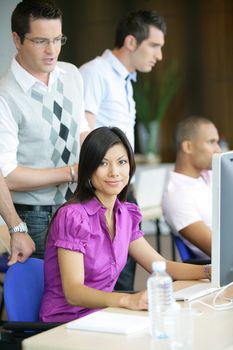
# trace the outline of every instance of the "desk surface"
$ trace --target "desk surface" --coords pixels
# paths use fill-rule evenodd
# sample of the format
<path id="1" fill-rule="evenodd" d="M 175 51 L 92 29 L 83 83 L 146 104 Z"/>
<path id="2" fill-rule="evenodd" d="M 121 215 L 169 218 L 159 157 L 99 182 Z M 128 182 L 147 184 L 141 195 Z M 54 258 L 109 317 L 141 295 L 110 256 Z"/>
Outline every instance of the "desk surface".
<path id="1" fill-rule="evenodd" d="M 66 329 L 65 324 L 58 327 L 27 339 L 23 341 L 23 350 L 111 350 L 140 350 L 144 349 L 151 350 L 155 350 L 155 344 L 149 334 L 148 330 L 143 331 L 129 335 L 123 335 L 71 330 Z M 233 350 L 233 309 L 225 311 L 216 311 L 204 306 L 200 304 L 195 304 L 194 308 L 198 311 L 195 317 L 194 332 L 194 339 L 193 350 Z M 146 314 L 144 311 L 133 311 L 121 309 L 109 309 L 109 313 L 112 310 L 115 312 L 125 313 Z M 174 282 L 174 288 L 179 289 L 193 282 L 180 282 Z M 201 299 L 208 303 L 212 302 L 213 295 Z"/>

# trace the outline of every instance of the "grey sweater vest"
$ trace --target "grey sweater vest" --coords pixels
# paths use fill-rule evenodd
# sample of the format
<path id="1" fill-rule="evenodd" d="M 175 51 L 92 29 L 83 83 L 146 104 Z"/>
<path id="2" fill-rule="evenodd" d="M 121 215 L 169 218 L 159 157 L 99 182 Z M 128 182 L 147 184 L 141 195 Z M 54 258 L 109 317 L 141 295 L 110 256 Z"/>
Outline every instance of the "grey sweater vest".
<path id="1" fill-rule="evenodd" d="M 52 91 L 48 92 L 43 90 L 38 87 L 34 87 L 25 93 L 15 79 L 11 71 L 8 71 L 6 75 L 0 80 L 0 94 L 6 101 L 18 126 L 18 138 L 19 144 L 17 152 L 17 161 L 19 166 L 35 168 L 50 168 L 61 167 L 73 164 L 78 161 L 79 151 L 80 146 L 79 141 L 79 124 L 78 119 L 83 108 L 82 95 L 82 81 L 79 72 L 73 65 L 59 61 L 59 66 L 67 73 L 61 73 L 58 79 L 53 83 Z M 68 199 L 76 186 L 66 183 L 61 185 L 28 192 L 13 192 L 13 199 L 15 203 L 39 205 L 54 205 L 61 204 Z"/>

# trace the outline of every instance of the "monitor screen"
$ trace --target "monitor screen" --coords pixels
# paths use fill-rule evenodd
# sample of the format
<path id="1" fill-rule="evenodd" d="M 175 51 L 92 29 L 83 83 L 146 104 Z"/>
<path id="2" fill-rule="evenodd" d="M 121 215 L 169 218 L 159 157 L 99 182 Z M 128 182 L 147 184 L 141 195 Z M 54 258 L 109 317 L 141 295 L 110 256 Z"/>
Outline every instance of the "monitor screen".
<path id="1" fill-rule="evenodd" d="M 223 153 L 214 155 L 212 164 L 213 174 L 213 197 L 212 242 L 212 285 L 218 287 L 224 286 L 233 281 L 233 151 Z"/>

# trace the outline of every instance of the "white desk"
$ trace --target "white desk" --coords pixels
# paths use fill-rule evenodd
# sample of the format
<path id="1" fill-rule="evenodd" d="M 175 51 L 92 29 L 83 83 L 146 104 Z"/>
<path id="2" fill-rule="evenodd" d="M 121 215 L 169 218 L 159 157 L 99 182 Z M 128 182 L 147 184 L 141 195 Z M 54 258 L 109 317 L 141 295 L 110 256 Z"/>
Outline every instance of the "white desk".
<path id="1" fill-rule="evenodd" d="M 67 330 L 64 324 L 58 327 L 27 339 L 23 341 L 23 350 L 120 350 L 157 350 L 154 343 L 147 330 L 129 335 L 122 335 L 72 330 Z M 194 333 L 194 341 L 193 350 L 233 350 L 233 309 L 225 311 L 215 311 L 198 304 L 194 307 L 199 311 L 201 315 L 195 316 Z M 175 289 L 179 288 L 189 283 L 185 282 L 175 282 Z M 124 313 L 129 313 L 134 311 L 119 309 L 108 309 Z M 214 296 L 207 296 L 201 300 L 211 301 Z M 140 311 L 135 314 L 140 314 L 145 313 Z"/>

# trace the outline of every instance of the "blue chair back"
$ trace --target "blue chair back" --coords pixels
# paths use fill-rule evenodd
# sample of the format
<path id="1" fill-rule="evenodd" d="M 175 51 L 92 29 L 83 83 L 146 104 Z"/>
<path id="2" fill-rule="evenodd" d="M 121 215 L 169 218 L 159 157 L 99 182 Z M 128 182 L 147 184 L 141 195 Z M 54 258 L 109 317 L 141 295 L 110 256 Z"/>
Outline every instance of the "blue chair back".
<path id="1" fill-rule="evenodd" d="M 29 258 L 23 263 L 18 262 L 10 267 L 9 268 L 6 273 L 4 283 L 4 297 L 6 310 L 9 321 L 14 321 L 35 322 L 39 321 L 39 313 L 42 296 L 44 288 L 44 260 L 33 258 Z"/>
<path id="2" fill-rule="evenodd" d="M 211 259 L 207 257 L 208 258 L 202 258 L 196 255 L 195 254 L 184 242 L 180 237 L 176 236 L 173 235 L 174 241 L 175 239 L 176 246 L 180 255 L 182 262 L 196 264 L 202 264 L 200 265 L 207 264 L 211 264 Z"/>
<path id="3" fill-rule="evenodd" d="M 184 262 L 188 260 L 195 259 L 196 257 L 196 256 L 189 248 L 179 236 L 174 236 L 175 240 L 176 246 L 180 255 L 182 262 Z"/>

